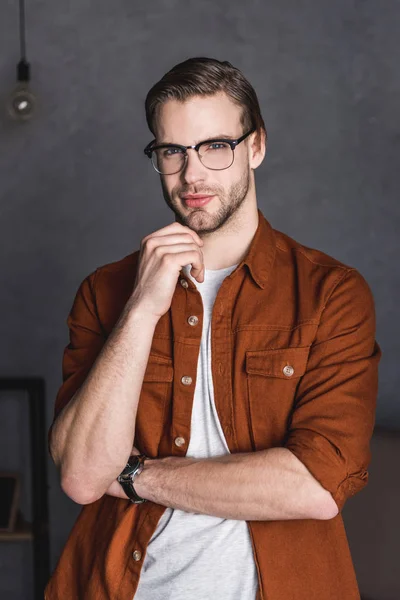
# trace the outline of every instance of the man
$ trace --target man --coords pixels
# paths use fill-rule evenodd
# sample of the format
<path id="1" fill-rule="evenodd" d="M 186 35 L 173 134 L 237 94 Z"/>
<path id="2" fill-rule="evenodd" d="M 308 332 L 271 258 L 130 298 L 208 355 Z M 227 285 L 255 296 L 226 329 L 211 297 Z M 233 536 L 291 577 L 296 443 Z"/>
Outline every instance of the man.
<path id="1" fill-rule="evenodd" d="M 176 66 L 151 89 L 146 99 L 146 119 L 155 139 L 144 149 L 160 177 L 164 197 L 176 221 L 142 238 L 140 249 L 121 260 L 99 268 L 81 283 L 68 319 L 71 340 L 64 352 L 62 385 L 57 396 L 53 424 L 49 431 L 49 446 L 66 494 L 83 506 L 44 594 L 48 600 L 69 598 L 127 600 L 183 598 L 187 600 L 357 600 L 360 596 L 341 514 L 346 499 L 363 488 L 368 481 L 369 445 L 374 427 L 380 348 L 375 339 L 374 301 L 368 284 L 357 270 L 272 228 L 257 206 L 254 171 L 264 159 L 267 135 L 255 91 L 239 70 L 227 62 L 195 57 Z"/>

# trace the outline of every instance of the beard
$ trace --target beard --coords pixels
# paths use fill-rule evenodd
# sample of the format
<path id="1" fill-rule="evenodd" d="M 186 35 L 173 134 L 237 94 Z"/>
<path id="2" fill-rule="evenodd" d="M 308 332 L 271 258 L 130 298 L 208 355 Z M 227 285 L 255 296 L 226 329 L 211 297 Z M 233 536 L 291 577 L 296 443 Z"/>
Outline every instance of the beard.
<path id="1" fill-rule="evenodd" d="M 162 176 L 160 178 L 164 198 L 168 206 L 175 214 L 175 221 L 195 231 L 199 234 L 204 234 L 211 233 L 221 228 L 232 219 L 233 215 L 235 214 L 246 199 L 250 184 L 250 168 L 249 164 L 238 180 L 233 183 L 227 191 L 223 188 L 219 187 L 212 189 L 196 188 L 195 192 L 184 188 L 179 189 L 175 188 L 170 195 L 166 189 L 164 180 Z M 194 193 L 218 196 L 219 201 L 219 205 L 216 211 L 208 213 L 206 208 L 191 208 L 189 213 L 185 214 L 181 209 L 182 203 L 180 196 L 186 193 Z"/>

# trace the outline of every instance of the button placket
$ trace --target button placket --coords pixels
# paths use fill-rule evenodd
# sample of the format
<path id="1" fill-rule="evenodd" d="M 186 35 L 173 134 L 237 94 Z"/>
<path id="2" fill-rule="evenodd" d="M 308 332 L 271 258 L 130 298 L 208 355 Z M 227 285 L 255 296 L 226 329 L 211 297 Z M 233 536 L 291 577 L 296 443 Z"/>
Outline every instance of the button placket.
<path id="1" fill-rule="evenodd" d="M 185 321 L 183 322 L 193 327 L 197 326 L 200 322 L 200 317 L 195 314 L 190 314 L 191 311 L 198 312 L 199 310 L 199 302 L 197 298 L 188 295 L 186 308 L 188 311 L 184 317 Z M 179 456 L 184 452 L 188 442 L 182 435 L 177 435 L 179 428 L 174 432 L 176 437 L 173 437 L 173 444 L 180 449 Z M 180 381 L 181 384 L 188 388 L 193 384 L 194 380 L 190 375 L 182 375 L 181 377 L 176 379 L 176 381 Z M 182 276 L 179 279 L 179 284 L 186 289 L 191 288 L 191 283 Z M 177 414 L 179 414 L 179 420 L 185 422 L 182 418 L 182 410 L 176 410 Z M 184 392 L 189 397 L 190 392 L 188 390 Z M 182 330 L 182 335 L 186 335 L 183 329 Z M 180 353 L 177 354 L 180 358 Z"/>

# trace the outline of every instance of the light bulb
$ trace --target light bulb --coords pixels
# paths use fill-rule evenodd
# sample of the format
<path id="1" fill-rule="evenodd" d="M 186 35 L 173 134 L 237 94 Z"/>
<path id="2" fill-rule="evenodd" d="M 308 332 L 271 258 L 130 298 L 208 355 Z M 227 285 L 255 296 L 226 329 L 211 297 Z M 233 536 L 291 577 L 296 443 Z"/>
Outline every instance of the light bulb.
<path id="1" fill-rule="evenodd" d="M 23 85 L 19 84 L 14 90 L 9 98 L 8 107 L 8 111 L 11 117 L 18 120 L 23 121 L 29 120 L 32 116 L 35 108 L 36 100 L 35 96 L 29 89 L 26 84 Z"/>

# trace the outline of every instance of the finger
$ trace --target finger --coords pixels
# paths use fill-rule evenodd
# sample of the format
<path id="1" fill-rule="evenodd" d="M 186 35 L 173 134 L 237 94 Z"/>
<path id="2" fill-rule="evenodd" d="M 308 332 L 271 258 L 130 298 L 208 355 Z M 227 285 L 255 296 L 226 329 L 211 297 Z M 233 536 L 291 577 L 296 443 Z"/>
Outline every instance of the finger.
<path id="1" fill-rule="evenodd" d="M 190 270 L 190 274 L 195 278 L 197 279 L 203 275 L 204 275 L 204 265 L 203 256 L 200 250 L 200 253 L 196 253 L 194 258 L 191 263 L 192 266 Z"/>
<path id="2" fill-rule="evenodd" d="M 193 238 L 199 245 L 205 244 L 198 234 L 193 230 L 186 226 L 182 225 L 178 222 L 174 222 L 162 228 L 151 233 L 143 238 L 142 242 L 144 242 L 147 238 L 152 237 L 157 237 L 166 235 L 170 235 L 172 233 L 178 233 L 176 234 L 185 233 L 189 233 Z"/>
<path id="3" fill-rule="evenodd" d="M 160 253 L 160 259 L 168 254 L 177 254 L 177 260 L 182 267 L 185 265 L 191 264 L 192 266 L 190 270 L 191 275 L 197 278 L 204 269 L 204 260 L 202 250 L 196 246 L 194 249 L 190 248 L 190 244 L 172 244 L 174 245 L 163 246 L 159 246 L 158 249 L 163 248 L 165 251 Z"/>
<path id="4" fill-rule="evenodd" d="M 172 235 L 152 237 L 147 240 L 141 248 L 141 253 L 146 252 L 148 256 L 153 255 L 156 259 L 160 260 L 167 254 L 176 254 L 182 252 L 196 252 L 200 251 L 203 260 L 203 255 L 199 246 L 192 236 L 186 234 L 184 235 L 180 234 L 178 235 Z M 186 264 L 191 260 L 186 260 Z"/>

